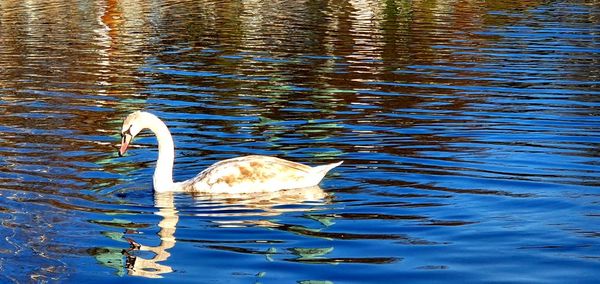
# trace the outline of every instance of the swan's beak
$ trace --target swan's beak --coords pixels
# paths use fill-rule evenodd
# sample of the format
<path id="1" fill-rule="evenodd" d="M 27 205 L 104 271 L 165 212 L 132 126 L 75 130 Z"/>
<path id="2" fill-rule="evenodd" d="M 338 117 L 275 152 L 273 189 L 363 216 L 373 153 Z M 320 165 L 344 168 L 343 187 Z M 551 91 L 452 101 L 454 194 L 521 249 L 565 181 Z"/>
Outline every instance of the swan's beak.
<path id="1" fill-rule="evenodd" d="M 128 148 L 129 144 L 129 143 L 131 140 L 132 139 L 128 139 L 129 135 L 123 135 L 121 141 L 121 145 L 118 153 L 120 157 L 124 156 Z"/>

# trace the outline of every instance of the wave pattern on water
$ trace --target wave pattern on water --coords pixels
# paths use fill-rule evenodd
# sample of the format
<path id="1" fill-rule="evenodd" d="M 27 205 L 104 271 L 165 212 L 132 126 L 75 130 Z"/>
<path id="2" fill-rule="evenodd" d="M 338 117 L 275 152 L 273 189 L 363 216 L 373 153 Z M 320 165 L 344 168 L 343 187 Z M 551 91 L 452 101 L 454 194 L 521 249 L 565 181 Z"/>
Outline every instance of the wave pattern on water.
<path id="1" fill-rule="evenodd" d="M 600 249 L 597 207 L 600 184 L 600 105 L 598 4 L 593 1 L 492 1 L 484 3 L 447 1 L 249 1 L 67 1 L 0 1 L 0 240 L 0 282 L 78 281 L 82 280 L 146 282 L 161 276 L 170 282 L 213 281 L 227 282 L 374 283 L 395 278 L 410 282 L 564 282 L 595 283 Z M 185 180 L 218 160 L 246 154 L 274 155 L 314 165 L 345 160 L 318 188 L 257 196 L 153 195 L 151 185 L 156 148 L 152 135 L 141 134 L 126 158 L 117 158 L 118 130 L 123 116 L 136 109 L 146 109 L 166 120 L 178 147 L 174 179 Z"/>

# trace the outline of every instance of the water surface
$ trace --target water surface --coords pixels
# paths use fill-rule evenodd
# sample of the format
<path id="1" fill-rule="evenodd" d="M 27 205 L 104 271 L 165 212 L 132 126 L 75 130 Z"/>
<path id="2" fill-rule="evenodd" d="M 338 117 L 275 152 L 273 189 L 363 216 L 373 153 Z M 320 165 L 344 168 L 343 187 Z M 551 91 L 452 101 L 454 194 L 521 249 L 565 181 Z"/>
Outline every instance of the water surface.
<path id="1" fill-rule="evenodd" d="M 241 283 L 361 283 L 404 282 L 596 283 L 599 278 L 600 242 L 600 119 L 600 10 L 597 1 L 368 1 L 55 1 L 0 1 L 0 282 L 62 281 L 153 282 L 160 276 L 164 282 Z M 345 160 L 318 188 L 258 196 L 154 195 L 151 182 L 157 150 L 151 134 L 139 136 L 125 158 L 116 155 L 120 122 L 130 111 L 146 109 L 163 118 L 173 133 L 176 144 L 175 180 L 187 179 L 218 160 L 248 154 L 273 155 L 313 165 Z"/>

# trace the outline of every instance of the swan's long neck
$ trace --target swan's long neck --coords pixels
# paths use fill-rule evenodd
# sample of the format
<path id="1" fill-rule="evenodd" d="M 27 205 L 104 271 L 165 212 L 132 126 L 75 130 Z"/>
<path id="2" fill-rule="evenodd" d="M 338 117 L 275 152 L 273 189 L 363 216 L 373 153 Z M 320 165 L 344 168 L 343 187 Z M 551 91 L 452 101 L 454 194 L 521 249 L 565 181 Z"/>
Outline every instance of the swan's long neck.
<path id="1" fill-rule="evenodd" d="M 172 174 L 173 174 L 174 156 L 174 143 L 170 132 L 165 124 L 155 116 L 155 120 L 150 124 L 149 128 L 157 137 L 159 153 L 153 178 L 153 184 L 155 191 L 159 192 L 172 191 L 174 188 L 174 184 Z"/>

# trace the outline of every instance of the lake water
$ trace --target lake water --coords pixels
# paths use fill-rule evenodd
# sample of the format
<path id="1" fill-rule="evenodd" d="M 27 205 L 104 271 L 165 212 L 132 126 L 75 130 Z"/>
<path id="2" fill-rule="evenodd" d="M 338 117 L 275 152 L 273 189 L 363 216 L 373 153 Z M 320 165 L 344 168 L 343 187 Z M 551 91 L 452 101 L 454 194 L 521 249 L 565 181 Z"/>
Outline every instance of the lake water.
<path id="1" fill-rule="evenodd" d="M 599 1 L 232 1 L 0 0 L 0 282 L 117 282 L 140 283 L 161 282 L 240 283 L 598 283 L 600 262 L 600 9 Z M 176 145 L 175 180 L 186 180 L 216 161 L 241 155 L 266 154 L 314 165 L 345 160 L 316 188 L 273 195 L 229 197 L 181 194 L 153 194 L 152 175 L 157 152 L 155 139 L 149 132 L 136 139 L 126 157 L 116 155 L 122 118 L 140 108 L 160 116 L 171 129 Z"/>

